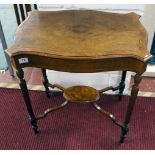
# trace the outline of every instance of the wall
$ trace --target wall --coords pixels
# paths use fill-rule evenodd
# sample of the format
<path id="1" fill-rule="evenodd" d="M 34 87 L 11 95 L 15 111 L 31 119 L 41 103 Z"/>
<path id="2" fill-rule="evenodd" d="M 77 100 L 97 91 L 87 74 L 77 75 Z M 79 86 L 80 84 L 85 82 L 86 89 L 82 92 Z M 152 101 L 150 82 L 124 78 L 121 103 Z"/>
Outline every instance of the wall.
<path id="1" fill-rule="evenodd" d="M 152 41 L 155 30 L 155 4 L 147 4 L 146 6 L 145 4 L 144 10 L 144 14 L 141 19 L 142 22 L 146 29 L 148 33 L 148 50 L 152 49 L 151 48 Z"/>
<path id="2" fill-rule="evenodd" d="M 48 10 L 52 10 L 69 9 L 89 9 L 102 10 L 106 11 L 104 10 L 115 11 L 133 11 L 141 13 L 145 10 L 144 9 L 145 5 L 141 4 L 51 4 L 45 5 L 42 4 L 38 5 L 39 9 L 45 10 L 44 9 Z"/>

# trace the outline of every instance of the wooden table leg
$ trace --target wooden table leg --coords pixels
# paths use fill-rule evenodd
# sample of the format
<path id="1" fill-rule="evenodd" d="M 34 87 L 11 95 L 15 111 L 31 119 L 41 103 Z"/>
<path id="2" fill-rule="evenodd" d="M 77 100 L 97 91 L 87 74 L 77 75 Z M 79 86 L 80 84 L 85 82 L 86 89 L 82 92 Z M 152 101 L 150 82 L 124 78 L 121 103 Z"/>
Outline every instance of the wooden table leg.
<path id="1" fill-rule="evenodd" d="M 43 80 L 43 84 L 45 88 L 46 94 L 49 99 L 50 96 L 50 92 L 48 86 L 49 81 L 48 80 L 46 73 L 46 69 L 42 69 Z"/>
<path id="2" fill-rule="evenodd" d="M 17 74 L 18 78 L 20 79 L 20 83 L 19 83 L 23 96 L 29 115 L 29 118 L 33 129 L 35 133 L 38 133 L 38 130 L 37 121 L 33 111 L 30 99 L 29 94 L 27 87 L 26 82 L 24 79 L 24 73 L 22 69 L 18 69 Z"/>
<path id="3" fill-rule="evenodd" d="M 122 98 L 122 96 L 125 86 L 125 82 L 127 71 L 123 71 L 122 74 L 121 81 L 119 85 L 120 89 L 119 87 L 119 100 L 123 99 Z"/>
<path id="4" fill-rule="evenodd" d="M 125 138 L 128 131 L 128 128 L 130 127 L 128 127 L 130 120 L 131 115 L 136 101 L 137 96 L 139 89 L 139 85 L 141 81 L 142 77 L 141 78 L 141 74 L 136 74 L 134 78 L 134 84 L 132 88 L 131 95 L 130 97 L 128 106 L 126 115 L 124 123 L 122 129 L 120 138 L 120 142 L 123 143 Z"/>

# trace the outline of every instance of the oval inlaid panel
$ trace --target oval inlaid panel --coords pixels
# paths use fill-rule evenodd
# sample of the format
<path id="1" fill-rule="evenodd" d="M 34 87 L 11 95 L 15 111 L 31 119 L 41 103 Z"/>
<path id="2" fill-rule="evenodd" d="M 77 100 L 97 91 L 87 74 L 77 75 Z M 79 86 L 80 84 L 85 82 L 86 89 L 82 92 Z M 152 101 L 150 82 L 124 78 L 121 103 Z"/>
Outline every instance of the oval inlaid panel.
<path id="1" fill-rule="evenodd" d="M 65 99 L 72 102 L 76 102 L 87 103 L 97 101 L 99 98 L 99 92 L 95 89 L 91 87 L 87 86 L 72 86 L 74 87 L 70 87 L 66 89 L 65 90 L 63 95 Z"/>

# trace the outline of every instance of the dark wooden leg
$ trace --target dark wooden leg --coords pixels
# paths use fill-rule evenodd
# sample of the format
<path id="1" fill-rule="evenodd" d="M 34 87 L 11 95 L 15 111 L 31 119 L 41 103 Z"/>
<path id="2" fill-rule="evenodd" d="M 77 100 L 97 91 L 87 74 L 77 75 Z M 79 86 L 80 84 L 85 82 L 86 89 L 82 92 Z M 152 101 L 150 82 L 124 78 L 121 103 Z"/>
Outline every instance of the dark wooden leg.
<path id="1" fill-rule="evenodd" d="M 122 74 L 121 81 L 119 85 L 119 93 L 118 97 L 119 95 L 119 100 L 123 99 L 122 98 L 122 95 L 125 87 L 125 83 L 126 75 L 127 71 L 123 71 Z"/>
<path id="2" fill-rule="evenodd" d="M 35 133 L 38 133 L 38 130 L 37 121 L 32 108 L 30 99 L 29 94 L 27 87 L 26 82 L 24 79 L 24 73 L 22 69 L 20 69 L 17 71 L 17 75 L 20 80 L 20 83 L 19 83 L 24 99 L 28 112 L 30 121 L 33 129 Z"/>
<path id="3" fill-rule="evenodd" d="M 48 80 L 46 73 L 46 69 L 42 69 L 43 80 L 43 84 L 45 88 L 46 94 L 49 99 L 50 96 L 50 92 L 48 86 L 49 81 Z"/>
<path id="4" fill-rule="evenodd" d="M 34 4 L 34 9 L 37 10 L 38 10 L 38 8 L 37 4 Z"/>
<path id="5" fill-rule="evenodd" d="M 121 134 L 120 138 L 120 142 L 123 143 L 125 138 L 128 131 L 128 127 L 130 120 L 131 115 L 136 101 L 137 96 L 139 89 L 139 85 L 141 81 L 142 78 L 140 74 L 136 74 L 134 78 L 134 84 L 132 88 L 131 95 L 130 97 L 128 106 L 126 115 L 125 120 L 123 125 Z"/>

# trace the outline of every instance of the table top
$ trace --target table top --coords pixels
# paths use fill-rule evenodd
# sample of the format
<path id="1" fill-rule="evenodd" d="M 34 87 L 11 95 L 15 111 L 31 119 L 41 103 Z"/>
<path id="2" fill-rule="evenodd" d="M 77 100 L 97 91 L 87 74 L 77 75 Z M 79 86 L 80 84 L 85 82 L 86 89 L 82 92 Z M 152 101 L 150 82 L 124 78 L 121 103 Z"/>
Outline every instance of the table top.
<path id="1" fill-rule="evenodd" d="M 142 25 L 139 20 L 140 16 L 134 13 L 122 14 L 105 12 L 88 10 L 66 10 L 62 11 L 31 11 L 28 17 L 18 28 L 15 35 L 15 40 L 13 46 L 6 51 L 10 56 L 14 56 L 22 54 L 29 54 L 52 57 L 60 58 L 62 57 L 68 59 L 96 59 L 116 57 L 129 57 L 137 59 L 144 62 L 148 60 L 151 56 L 147 49 L 147 33 Z"/>

